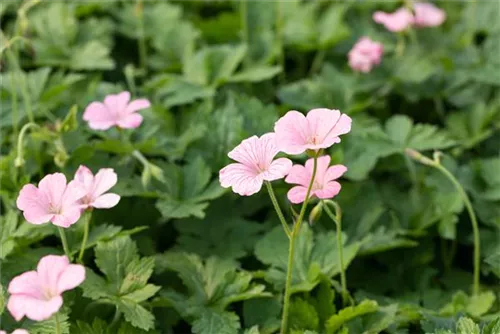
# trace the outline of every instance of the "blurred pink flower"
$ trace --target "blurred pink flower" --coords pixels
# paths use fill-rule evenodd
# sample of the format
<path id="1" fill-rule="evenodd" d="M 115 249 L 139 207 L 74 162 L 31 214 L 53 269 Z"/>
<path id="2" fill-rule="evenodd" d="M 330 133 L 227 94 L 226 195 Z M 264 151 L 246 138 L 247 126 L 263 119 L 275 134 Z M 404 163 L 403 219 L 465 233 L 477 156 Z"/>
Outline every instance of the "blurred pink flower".
<path id="1" fill-rule="evenodd" d="M 8 290 L 10 297 L 7 306 L 8 309 L 16 321 L 20 321 L 25 316 L 31 320 L 40 321 L 48 319 L 60 309 L 63 303 L 62 292 L 78 287 L 85 279 L 85 268 L 81 265 L 71 264 L 66 256 L 49 255 L 40 259 L 36 271 L 29 271 L 13 278 L 9 285 Z"/>
<path id="2" fill-rule="evenodd" d="M 82 205 L 78 202 L 86 193 L 84 188 L 76 181 L 67 182 L 65 175 L 61 173 L 53 173 L 45 176 L 38 184 L 38 188 L 32 184 L 28 184 L 22 187 L 16 202 L 18 208 L 23 211 L 23 215 L 28 222 L 34 224 L 42 224 L 50 221 L 55 225 L 67 228 L 71 225 L 77 222 L 80 217 Z"/>
<path id="3" fill-rule="evenodd" d="M 84 208 L 111 208 L 117 205 L 120 199 L 119 195 L 112 193 L 105 193 L 117 183 L 117 176 L 113 169 L 107 168 L 100 169 L 95 176 L 93 174 L 90 169 L 85 166 L 80 165 L 75 175 L 74 180 L 80 183 L 86 192 L 85 196 L 80 201 Z"/>
<path id="4" fill-rule="evenodd" d="M 353 47 L 348 54 L 349 65 L 353 70 L 365 73 L 370 72 L 373 66 L 380 64 L 383 53 L 383 45 L 380 43 L 372 41 L 369 37 L 361 37 L 358 41 Z"/>
<path id="5" fill-rule="evenodd" d="M 28 334 L 30 333 L 26 330 L 22 329 L 18 329 L 14 330 L 11 334 Z M 2 330 L 0 330 L 0 334 L 7 334 L 7 332 Z"/>
<path id="6" fill-rule="evenodd" d="M 271 181 L 283 178 L 288 172 L 292 166 L 292 162 L 286 158 L 273 159 L 279 151 L 276 145 L 274 133 L 267 133 L 260 137 L 254 136 L 244 140 L 227 155 L 238 163 L 230 164 L 219 171 L 219 179 L 222 187 L 226 188 L 231 187 L 234 192 L 244 196 L 248 196 L 257 193 L 261 188 L 264 181 Z"/>
<path id="7" fill-rule="evenodd" d="M 335 180 L 342 176 L 348 169 L 342 165 L 336 165 L 329 167 L 330 160 L 331 160 L 330 156 L 322 156 L 318 158 L 316 175 L 313 184 L 309 198 L 316 197 L 322 199 L 330 199 L 337 195 L 341 189 L 341 184 L 335 181 Z M 285 182 L 291 184 L 298 184 L 289 190 L 287 196 L 290 201 L 295 204 L 301 203 L 305 200 L 308 187 L 311 181 L 313 170 L 314 159 L 312 158 L 306 161 L 305 166 L 299 165 L 294 165 L 285 179 Z"/>
<path id="8" fill-rule="evenodd" d="M 106 130 L 114 126 L 121 128 L 136 128 L 142 123 L 143 117 L 137 113 L 138 110 L 145 109 L 150 107 L 150 102 L 146 99 L 139 99 L 130 101 L 130 93 L 126 91 L 115 95 L 109 95 L 104 98 L 104 103 L 98 102 L 93 102 L 87 106 L 83 115 L 83 119 L 88 122 L 90 128 L 97 130 Z"/>
<path id="9" fill-rule="evenodd" d="M 437 7 L 430 3 L 420 3 L 418 2 L 413 4 L 415 16 L 414 21 L 414 25 L 418 27 L 433 27 L 441 25 L 445 21 L 446 17 L 446 13 L 441 9 Z"/>
<path id="10" fill-rule="evenodd" d="M 300 112 L 293 110 L 288 112 L 275 123 L 276 142 L 279 150 L 289 154 L 300 154 L 308 150 L 317 150 L 329 147 L 341 141 L 339 136 L 349 132 L 351 128 L 351 118 L 337 110 L 333 110 L 322 108 L 318 109 L 313 109 L 308 112 L 306 117 Z"/>
<path id="11" fill-rule="evenodd" d="M 387 13 L 380 11 L 375 12 L 373 15 L 373 19 L 376 23 L 383 24 L 388 31 L 395 32 L 400 32 L 405 30 L 413 24 L 414 18 L 410 10 L 406 8 L 401 8 L 392 13 Z"/>

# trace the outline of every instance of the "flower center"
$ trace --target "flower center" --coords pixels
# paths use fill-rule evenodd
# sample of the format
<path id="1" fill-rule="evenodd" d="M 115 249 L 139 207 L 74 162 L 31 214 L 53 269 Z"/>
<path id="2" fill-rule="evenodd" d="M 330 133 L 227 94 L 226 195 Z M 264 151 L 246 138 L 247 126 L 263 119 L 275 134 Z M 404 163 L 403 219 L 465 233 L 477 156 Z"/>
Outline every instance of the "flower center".
<path id="1" fill-rule="evenodd" d="M 61 207 L 57 205 L 54 205 L 52 202 L 49 206 L 49 212 L 53 214 L 56 214 L 57 215 L 61 213 Z"/>
<path id="2" fill-rule="evenodd" d="M 45 300 L 50 300 L 54 297 L 57 296 L 57 293 L 55 293 L 48 288 L 43 288 L 42 290 L 42 294 Z"/>
<path id="3" fill-rule="evenodd" d="M 310 144 L 317 145 L 319 143 L 319 139 L 317 135 L 315 135 L 309 140 Z"/>

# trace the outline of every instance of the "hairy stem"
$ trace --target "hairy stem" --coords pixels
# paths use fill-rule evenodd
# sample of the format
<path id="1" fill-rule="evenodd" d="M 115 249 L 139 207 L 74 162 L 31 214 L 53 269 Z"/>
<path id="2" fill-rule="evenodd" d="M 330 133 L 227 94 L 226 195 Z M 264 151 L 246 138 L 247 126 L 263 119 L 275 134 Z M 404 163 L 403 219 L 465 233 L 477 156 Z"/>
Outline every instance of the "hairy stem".
<path id="1" fill-rule="evenodd" d="M 71 263 L 72 259 L 69 249 L 68 244 L 65 233 L 64 228 L 60 227 L 58 227 L 58 229 L 60 237 L 63 247 L 65 255 L 66 255 Z"/>
<path id="2" fill-rule="evenodd" d="M 291 292 L 291 286 L 293 265 L 294 255 L 294 250 L 295 240 L 299 233 L 302 222 L 309 199 L 311 190 L 313 185 L 316 174 L 317 166 L 317 154 L 314 158 L 313 170 L 310 183 L 308 187 L 304 201 L 298 218 L 294 225 L 289 242 L 289 249 L 286 280 L 285 289 L 284 301 L 283 306 L 283 312 L 281 326 L 281 334 L 286 334 L 288 330 L 288 317 L 290 300 Z"/>
<path id="3" fill-rule="evenodd" d="M 345 270 L 343 254 L 342 226 L 341 224 L 342 220 L 342 215 L 340 207 L 336 202 L 330 201 L 328 202 L 331 203 L 335 206 L 336 216 L 332 213 L 327 204 L 324 204 L 325 210 L 330 218 L 335 222 L 336 226 L 337 242 L 339 258 L 338 257 L 340 268 L 340 272 L 342 292 L 342 302 L 344 307 L 346 306 L 349 299 L 348 296 L 346 275 L 345 274 Z"/>
<path id="4" fill-rule="evenodd" d="M 275 195 L 274 191 L 270 182 L 266 181 L 265 183 L 270 197 L 275 210 L 283 227 L 285 232 L 288 237 L 289 239 L 291 235 L 291 233 L 290 229 L 285 219 L 281 209 Z"/>
<path id="5" fill-rule="evenodd" d="M 89 211 L 85 213 L 84 222 L 84 232 L 80 250 L 78 258 L 78 263 L 83 263 L 83 257 L 88 239 L 90 220 L 91 222 L 91 215 L 92 215 L 91 211 Z"/>
<path id="6" fill-rule="evenodd" d="M 434 167 L 441 171 L 454 185 L 457 190 L 462 198 L 464 202 L 470 218 L 473 232 L 474 248 L 473 261 L 474 265 L 473 274 L 473 294 L 476 295 L 479 293 L 480 281 L 480 242 L 479 227 L 477 219 L 470 200 L 467 194 L 460 183 L 452 173 L 447 170 L 444 166 L 437 162 Z"/>

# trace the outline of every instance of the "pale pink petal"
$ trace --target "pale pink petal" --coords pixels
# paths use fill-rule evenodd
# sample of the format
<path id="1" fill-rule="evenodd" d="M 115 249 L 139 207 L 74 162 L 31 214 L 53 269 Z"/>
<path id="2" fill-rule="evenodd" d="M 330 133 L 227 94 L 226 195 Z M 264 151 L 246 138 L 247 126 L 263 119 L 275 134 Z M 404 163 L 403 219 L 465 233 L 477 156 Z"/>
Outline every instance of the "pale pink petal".
<path id="1" fill-rule="evenodd" d="M 306 150 L 306 146 L 309 135 L 309 126 L 306 117 L 298 111 L 293 110 L 288 112 L 275 123 L 276 144 L 279 150 L 289 154 L 298 154 L 302 153 Z"/>
<path id="2" fill-rule="evenodd" d="M 380 43 L 372 41 L 369 37 L 361 37 L 358 41 L 348 53 L 349 66 L 355 71 L 365 73 L 370 72 L 373 66 L 380 64 L 383 53 L 383 45 Z"/>
<path id="3" fill-rule="evenodd" d="M 95 208 L 111 208 L 117 205 L 120 199 L 120 196 L 116 194 L 112 193 L 108 193 L 100 196 L 91 203 L 89 205 Z"/>
<path id="4" fill-rule="evenodd" d="M 151 104 L 148 99 L 138 99 L 131 101 L 127 106 L 125 112 L 126 113 L 128 114 L 136 112 L 136 111 L 148 108 L 152 105 Z"/>
<path id="5" fill-rule="evenodd" d="M 335 165 L 330 167 L 329 167 L 324 178 L 324 181 L 327 182 L 335 180 L 339 178 L 347 171 L 347 167 L 346 167 L 343 165 Z"/>
<path id="6" fill-rule="evenodd" d="M 30 333 L 26 330 L 22 329 L 18 329 L 14 330 L 11 334 L 28 334 Z M 1 330 L 0 333 L 1 334 Z"/>
<path id="7" fill-rule="evenodd" d="M 76 171 L 74 179 L 82 184 L 87 192 L 91 192 L 93 185 L 94 180 L 94 176 L 91 170 L 87 167 L 83 165 L 80 165 L 77 171 Z"/>
<path id="8" fill-rule="evenodd" d="M 326 183 L 323 187 L 323 188 L 315 190 L 314 193 L 315 196 L 321 199 L 328 199 L 332 198 L 337 195 L 340 191 L 341 190 L 341 186 L 338 182 L 334 181 L 333 181 Z"/>
<path id="9" fill-rule="evenodd" d="M 56 296 L 47 301 L 42 299 L 37 299 L 24 295 L 12 295 L 9 299 L 7 306 L 8 309 L 16 321 L 20 321 L 25 316 L 29 319 L 36 321 L 42 321 L 48 319 L 60 309 L 63 303 L 63 300 L 61 296 Z"/>
<path id="10" fill-rule="evenodd" d="M 92 193 L 92 197 L 95 198 L 103 194 L 114 186 L 117 182 L 117 175 L 112 168 L 102 168 L 96 173 L 94 180 L 94 185 Z"/>
<path id="11" fill-rule="evenodd" d="M 35 298 L 42 298 L 42 293 L 40 285 L 38 281 L 38 275 L 36 271 L 29 271 L 13 278 L 10 282 L 8 288 L 8 292 L 11 294 L 22 294 L 31 296 Z"/>
<path id="12" fill-rule="evenodd" d="M 233 191 L 238 194 L 247 196 L 256 193 L 261 189 L 262 185 L 262 177 L 258 175 L 256 171 L 245 165 L 240 163 L 234 163 L 227 166 L 220 170 L 219 175 L 219 179 L 221 186 L 225 188 L 232 187 Z"/>
<path id="13" fill-rule="evenodd" d="M 330 163 L 331 159 L 329 155 L 324 155 L 318 158 L 317 159 L 317 165 L 316 169 L 315 182 L 321 184 L 323 183 L 324 177 Z M 308 172 L 308 175 L 307 186 L 309 185 L 312 175 L 314 167 L 314 160 L 315 159 L 311 158 L 306 161 L 305 166 Z"/>
<path id="14" fill-rule="evenodd" d="M 66 228 L 70 227 L 70 226 L 78 221 L 81 216 L 83 206 L 81 205 L 75 205 L 73 206 L 67 207 L 62 214 L 54 215 L 51 221 L 54 225 Z"/>
<path id="15" fill-rule="evenodd" d="M 326 148 L 332 145 L 341 141 L 339 136 L 350 132 L 351 128 L 352 119 L 348 116 L 346 114 L 342 114 L 340 117 L 335 120 L 335 123 L 330 129 L 323 139 L 322 148 Z"/>
<path id="16" fill-rule="evenodd" d="M 401 8 L 393 13 L 386 13 L 378 11 L 374 13 L 373 18 L 376 23 L 383 24 L 387 30 L 394 32 L 399 32 L 405 30 L 413 24 L 414 20 L 412 13 L 406 8 Z"/>
<path id="17" fill-rule="evenodd" d="M 24 186 L 21 190 L 17 199 L 16 204 L 19 209 L 23 211 L 24 216 L 27 221 L 33 224 L 40 224 L 47 223 L 52 218 L 53 214 L 49 212 L 49 205 L 50 205 L 48 197 L 37 188 L 33 185 L 29 184 Z"/>
<path id="18" fill-rule="evenodd" d="M 53 295 L 60 294 L 56 291 L 58 291 L 58 284 L 59 276 L 61 276 L 70 264 L 69 260 L 66 256 L 48 255 L 40 259 L 37 266 L 38 280 L 39 284 L 46 289 Z"/>
<path id="19" fill-rule="evenodd" d="M 257 163 L 259 160 L 258 152 L 260 151 L 259 139 L 256 135 L 251 137 L 243 140 L 241 143 L 228 153 L 229 157 L 234 160 L 249 167 L 254 167 L 257 171 Z"/>
<path id="20" fill-rule="evenodd" d="M 446 13 L 442 10 L 430 3 L 414 3 L 415 21 L 415 25 L 419 27 L 433 27 L 441 25 L 445 21 L 446 17 Z"/>
<path id="21" fill-rule="evenodd" d="M 302 203 L 305 200 L 307 191 L 307 187 L 301 186 L 295 186 L 288 191 L 287 196 L 291 203 L 296 204 Z"/>
<path id="22" fill-rule="evenodd" d="M 277 180 L 282 178 L 286 176 L 292 167 L 292 161 L 286 158 L 280 158 L 273 161 L 268 168 L 268 169 L 261 174 L 263 179 L 263 180 L 270 181 Z"/>
<path id="23" fill-rule="evenodd" d="M 311 174 L 304 166 L 300 165 L 293 165 L 285 179 L 285 182 L 291 184 L 297 184 L 306 187 L 310 184 Z"/>
<path id="24" fill-rule="evenodd" d="M 120 114 L 124 112 L 130 99 L 130 93 L 126 91 L 125 91 L 118 94 L 113 94 L 106 96 L 104 100 L 104 104 L 112 114 L 116 115 Z"/>
<path id="25" fill-rule="evenodd" d="M 85 270 L 84 266 L 80 265 L 73 264 L 69 264 L 64 270 L 57 278 L 57 288 L 56 290 L 58 294 L 61 294 L 65 291 L 73 289 L 81 284 L 85 279 Z"/>
<path id="26" fill-rule="evenodd" d="M 139 127 L 143 120 L 143 116 L 139 114 L 135 113 L 131 114 L 128 114 L 124 115 L 118 119 L 117 124 L 120 128 L 128 129 L 132 128 L 136 128 Z"/>
<path id="27" fill-rule="evenodd" d="M 78 202 L 82 198 L 87 195 L 87 190 L 79 181 L 71 180 L 67 186 L 62 199 L 62 211 L 64 212 L 67 208 L 75 206 Z"/>
<path id="28" fill-rule="evenodd" d="M 38 187 L 39 191 L 43 192 L 51 204 L 58 206 L 61 202 L 62 204 L 62 199 L 67 185 L 67 181 L 65 175 L 61 173 L 50 174 L 45 176 L 39 183 Z"/>
<path id="29" fill-rule="evenodd" d="M 110 112 L 104 104 L 100 102 L 93 102 L 88 105 L 83 114 L 83 119 L 89 123 L 89 127 L 95 130 L 106 130 L 110 128 L 115 125 L 116 121 L 116 115 Z"/>

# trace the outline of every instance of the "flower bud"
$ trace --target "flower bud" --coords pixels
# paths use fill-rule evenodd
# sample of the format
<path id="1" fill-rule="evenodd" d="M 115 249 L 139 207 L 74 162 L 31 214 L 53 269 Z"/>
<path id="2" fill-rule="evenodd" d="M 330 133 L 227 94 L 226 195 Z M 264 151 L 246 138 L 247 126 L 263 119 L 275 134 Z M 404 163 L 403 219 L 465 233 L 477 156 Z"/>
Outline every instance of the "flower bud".
<path id="1" fill-rule="evenodd" d="M 415 160 L 423 164 L 431 166 L 435 166 L 436 165 L 436 161 L 430 159 L 423 155 L 419 152 L 415 150 L 410 148 L 406 148 L 405 151 L 406 155 Z"/>
<path id="2" fill-rule="evenodd" d="M 323 203 L 321 200 L 311 211 L 309 217 L 309 225 L 312 226 L 315 222 L 319 220 L 322 214 L 323 208 Z"/>

